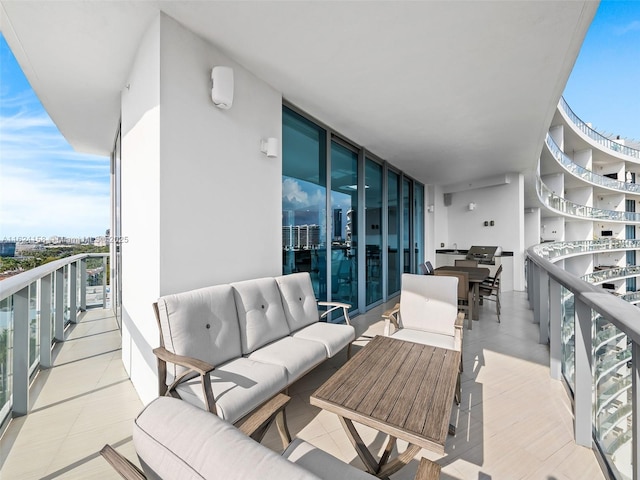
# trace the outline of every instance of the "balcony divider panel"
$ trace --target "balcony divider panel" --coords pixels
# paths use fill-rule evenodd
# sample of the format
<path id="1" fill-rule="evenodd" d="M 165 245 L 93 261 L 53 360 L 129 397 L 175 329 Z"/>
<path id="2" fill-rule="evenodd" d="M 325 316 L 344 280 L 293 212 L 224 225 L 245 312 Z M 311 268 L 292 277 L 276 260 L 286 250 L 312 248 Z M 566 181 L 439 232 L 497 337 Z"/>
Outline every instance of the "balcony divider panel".
<path id="1" fill-rule="evenodd" d="M 29 286 L 27 285 L 13 295 L 14 320 L 13 345 L 13 367 L 12 410 L 15 416 L 21 416 L 27 414 L 28 410 L 29 398 L 28 385 L 29 387 L 29 370 L 30 366 L 29 355 Z"/>

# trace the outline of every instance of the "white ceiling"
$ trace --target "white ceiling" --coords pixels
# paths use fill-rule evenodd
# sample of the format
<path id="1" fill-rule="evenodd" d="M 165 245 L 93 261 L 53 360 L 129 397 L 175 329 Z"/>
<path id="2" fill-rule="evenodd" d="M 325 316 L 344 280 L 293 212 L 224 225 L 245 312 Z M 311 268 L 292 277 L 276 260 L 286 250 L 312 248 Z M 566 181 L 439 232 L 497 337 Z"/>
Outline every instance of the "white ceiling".
<path id="1" fill-rule="evenodd" d="M 284 98 L 367 149 L 425 183 L 447 184 L 509 172 L 531 170 L 536 164 L 545 134 L 598 3 L 591 1 L 353 1 L 349 2 L 291 1 L 68 1 L 64 2 L 1 0 L 0 28 L 40 99 L 66 138 L 78 150 L 104 154 L 110 152 L 119 115 L 119 101 L 140 37 L 160 9 L 205 38 L 284 94 Z"/>

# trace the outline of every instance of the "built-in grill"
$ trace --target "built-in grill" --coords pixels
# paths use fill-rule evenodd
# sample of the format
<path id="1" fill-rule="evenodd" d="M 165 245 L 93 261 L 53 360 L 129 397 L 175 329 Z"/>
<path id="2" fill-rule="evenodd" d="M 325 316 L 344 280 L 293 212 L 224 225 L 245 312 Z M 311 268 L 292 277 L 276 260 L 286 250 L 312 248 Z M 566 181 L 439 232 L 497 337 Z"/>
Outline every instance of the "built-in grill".
<path id="1" fill-rule="evenodd" d="M 477 260 L 479 264 L 491 265 L 495 265 L 494 258 L 496 256 L 501 256 L 501 247 L 493 246 L 471 246 L 468 252 L 465 259 L 473 260 Z"/>

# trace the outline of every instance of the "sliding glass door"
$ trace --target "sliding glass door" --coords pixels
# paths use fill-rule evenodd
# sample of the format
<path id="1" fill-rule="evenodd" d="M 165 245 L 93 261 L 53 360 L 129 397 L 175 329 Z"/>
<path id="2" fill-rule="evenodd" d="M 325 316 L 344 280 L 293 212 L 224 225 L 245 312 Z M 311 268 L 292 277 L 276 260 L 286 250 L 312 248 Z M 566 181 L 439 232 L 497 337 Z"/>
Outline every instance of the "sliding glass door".
<path id="1" fill-rule="evenodd" d="M 310 272 L 315 295 L 320 300 L 327 300 L 326 197 L 326 132 L 303 117 L 287 109 L 283 114 L 283 131 L 282 221 L 283 267 L 283 274 L 299 272 Z"/>
<path id="2" fill-rule="evenodd" d="M 382 280 L 382 248 L 383 244 L 382 231 L 383 220 L 382 215 L 383 201 L 383 166 L 367 157 L 365 167 L 365 219 L 366 241 L 366 306 L 371 305 L 383 299 Z"/>

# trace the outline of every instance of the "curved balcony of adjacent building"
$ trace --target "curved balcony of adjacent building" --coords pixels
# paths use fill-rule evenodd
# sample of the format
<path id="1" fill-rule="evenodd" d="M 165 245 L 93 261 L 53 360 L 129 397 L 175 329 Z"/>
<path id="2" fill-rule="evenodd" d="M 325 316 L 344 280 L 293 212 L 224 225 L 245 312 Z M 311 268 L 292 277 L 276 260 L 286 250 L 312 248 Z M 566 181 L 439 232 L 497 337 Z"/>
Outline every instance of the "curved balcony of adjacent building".
<path id="1" fill-rule="evenodd" d="M 630 240 L 609 238 L 609 239 L 570 241 L 547 242 L 532 247 L 537 254 L 553 263 L 568 258 L 588 254 L 622 251 L 640 249 L 640 240 Z"/>
<path id="2" fill-rule="evenodd" d="M 559 109 L 566 117 L 569 121 L 568 123 L 585 136 L 608 151 L 613 154 L 620 154 L 640 160 L 640 150 L 620 143 L 605 136 L 595 130 L 585 122 L 578 117 L 569 106 L 562 96 L 559 103 Z"/>
<path id="3" fill-rule="evenodd" d="M 566 199 L 558 195 L 547 187 L 539 177 L 536 177 L 536 190 L 539 200 L 544 207 L 556 214 L 582 220 L 598 220 L 608 222 L 630 224 L 640 224 L 640 213 L 603 209 L 579 204 Z"/>
<path id="4" fill-rule="evenodd" d="M 553 158 L 563 170 L 578 179 L 588 183 L 596 187 L 600 187 L 608 190 L 615 191 L 627 194 L 640 194 L 640 184 L 620 181 L 601 175 L 599 175 L 584 167 L 575 163 L 570 157 L 563 152 L 549 133 L 546 134 L 545 143 L 549 152 Z"/>
<path id="5" fill-rule="evenodd" d="M 599 285 L 603 283 L 640 276 L 640 266 L 633 265 L 623 267 L 607 268 L 607 269 L 596 271 L 581 277 L 584 280 L 594 285 Z"/>

